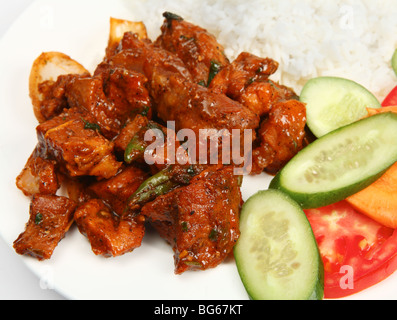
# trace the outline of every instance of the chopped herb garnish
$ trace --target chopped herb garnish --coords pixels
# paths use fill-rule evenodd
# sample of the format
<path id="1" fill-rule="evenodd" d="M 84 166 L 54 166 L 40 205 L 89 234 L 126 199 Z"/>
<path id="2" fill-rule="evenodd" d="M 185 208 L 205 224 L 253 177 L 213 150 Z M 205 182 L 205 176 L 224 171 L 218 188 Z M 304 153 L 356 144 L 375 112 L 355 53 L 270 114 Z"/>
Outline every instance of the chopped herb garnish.
<path id="1" fill-rule="evenodd" d="M 205 87 L 206 85 L 204 80 L 201 80 L 197 83 L 200 85 Z"/>
<path id="2" fill-rule="evenodd" d="M 218 237 L 218 233 L 219 234 L 217 230 L 213 229 L 212 229 L 209 235 L 209 239 L 212 241 L 217 241 Z"/>
<path id="3" fill-rule="evenodd" d="M 255 83 L 255 79 L 256 78 L 253 77 L 249 78 L 249 79 L 247 83 L 249 85 L 253 83 L 254 81 Z"/>
<path id="4" fill-rule="evenodd" d="M 208 87 L 215 76 L 221 69 L 221 64 L 217 62 L 212 60 L 211 63 L 209 74 L 207 85 Z"/>
<path id="5" fill-rule="evenodd" d="M 191 41 L 195 42 L 196 40 L 196 38 L 194 37 L 188 37 L 184 35 L 181 35 L 180 38 L 180 40 Z"/>
<path id="6" fill-rule="evenodd" d="M 185 221 L 181 223 L 182 230 L 183 232 L 187 232 L 188 230 L 188 223 Z"/>
<path id="7" fill-rule="evenodd" d="M 146 107 L 145 106 L 143 110 L 140 114 L 143 116 L 147 116 L 150 110 L 150 108 L 151 107 L 147 106 Z"/>
<path id="8" fill-rule="evenodd" d="M 91 123 L 86 120 L 83 118 L 81 118 L 85 125 L 84 124 L 84 129 L 88 129 L 95 130 L 100 132 L 101 130 L 100 126 L 99 125 L 95 123 Z"/>
<path id="9" fill-rule="evenodd" d="M 278 89 L 272 80 L 268 79 L 269 84 L 270 84 L 273 88 Z"/>
<path id="10" fill-rule="evenodd" d="M 38 225 L 42 222 L 43 218 L 43 215 L 39 212 L 38 212 L 35 217 L 35 224 Z"/>
<path id="11" fill-rule="evenodd" d="M 172 20 L 181 21 L 184 19 L 178 15 L 167 11 L 163 13 L 163 17 L 167 19 L 168 20 Z"/>
<path id="12" fill-rule="evenodd" d="M 196 172 L 194 166 L 192 165 L 187 168 L 187 173 L 190 175 L 195 175 Z"/>

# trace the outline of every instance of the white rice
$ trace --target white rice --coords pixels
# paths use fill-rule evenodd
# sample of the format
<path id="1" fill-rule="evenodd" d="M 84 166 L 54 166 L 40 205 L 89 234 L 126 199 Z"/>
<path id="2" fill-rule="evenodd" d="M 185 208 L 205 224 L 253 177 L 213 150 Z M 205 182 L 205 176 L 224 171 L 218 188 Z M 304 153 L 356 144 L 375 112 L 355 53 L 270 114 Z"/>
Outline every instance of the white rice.
<path id="1" fill-rule="evenodd" d="M 225 48 L 225 52 L 232 61 L 241 51 L 247 51 L 262 57 L 271 57 L 280 63 L 279 69 L 272 79 L 295 89 L 298 94 L 306 81 L 316 76 L 338 76 L 356 81 L 371 91 L 381 100 L 397 83 L 397 78 L 391 68 L 390 61 L 393 53 L 397 46 L 397 0 L 328 0 L 324 1 L 312 0 L 179 0 L 172 1 L 159 0 L 126 0 L 133 20 L 144 22 L 153 41 L 160 34 L 160 27 L 163 22 L 162 12 L 168 11 L 178 14 L 186 20 L 199 25 L 211 32 Z"/>

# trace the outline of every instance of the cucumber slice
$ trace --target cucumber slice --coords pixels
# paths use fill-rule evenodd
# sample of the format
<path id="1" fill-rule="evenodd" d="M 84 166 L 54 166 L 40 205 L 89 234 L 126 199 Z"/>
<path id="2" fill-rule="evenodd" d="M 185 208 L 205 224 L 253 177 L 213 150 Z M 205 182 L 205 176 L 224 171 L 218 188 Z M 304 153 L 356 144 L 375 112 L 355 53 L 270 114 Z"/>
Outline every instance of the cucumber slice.
<path id="1" fill-rule="evenodd" d="M 355 82 L 347 79 L 332 77 L 320 77 L 309 80 L 303 88 L 300 97 L 300 101 L 306 103 L 306 108 L 307 124 L 314 135 L 318 138 L 338 128 L 359 120 L 368 114 L 366 108 L 380 108 L 381 105 L 375 96 L 362 86 Z"/>
<path id="2" fill-rule="evenodd" d="M 388 112 L 379 114 L 363 119 L 334 131 L 313 142 L 296 155 L 276 176 L 270 183 L 270 187 L 282 190 L 288 194 L 304 208 L 316 208 L 331 204 L 344 199 L 366 187 L 380 177 L 397 159 L 397 114 Z"/>
<path id="3" fill-rule="evenodd" d="M 323 267 L 317 244 L 310 225 L 303 211 L 295 201 L 279 190 L 267 190 L 258 192 L 247 200 L 244 204 L 241 211 L 240 226 L 241 235 L 234 249 L 234 254 L 239 274 L 247 292 L 251 299 L 256 300 L 319 300 L 323 298 Z"/>
<path id="4" fill-rule="evenodd" d="M 397 48 L 394 52 L 393 57 L 392 55 L 392 60 L 391 62 L 394 73 L 397 75 Z"/>

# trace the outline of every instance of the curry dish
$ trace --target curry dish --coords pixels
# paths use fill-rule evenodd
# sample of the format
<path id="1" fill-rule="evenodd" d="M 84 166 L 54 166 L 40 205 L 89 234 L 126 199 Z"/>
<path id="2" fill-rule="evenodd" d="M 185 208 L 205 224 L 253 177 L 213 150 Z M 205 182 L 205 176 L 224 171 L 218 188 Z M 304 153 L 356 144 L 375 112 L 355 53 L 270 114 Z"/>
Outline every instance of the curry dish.
<path id="1" fill-rule="evenodd" d="M 16 182 L 18 188 L 31 199 L 30 217 L 25 229 L 14 243 L 16 253 L 33 256 L 39 260 L 49 259 L 59 242 L 74 224 L 88 240 L 95 255 L 114 257 L 133 251 L 141 244 L 148 223 L 173 247 L 176 275 L 189 270 L 203 270 L 217 266 L 230 254 L 239 236 L 239 213 L 243 202 L 240 189 L 242 176 L 234 174 L 233 168 L 241 164 L 221 161 L 202 163 L 190 158 L 189 162 L 181 164 L 168 162 L 171 152 L 165 138 L 162 152 L 154 154 L 161 160 L 149 165 L 145 160 L 145 153 L 151 141 L 146 141 L 145 133 L 155 129 L 167 137 L 171 134 L 166 121 L 175 121 L 175 131 L 187 129 L 199 136 L 200 129 L 252 130 L 251 148 L 248 153 L 252 156 L 250 174 L 277 173 L 307 142 L 305 105 L 300 102 L 293 90 L 271 80 L 270 76 L 277 71 L 278 63 L 270 58 L 262 58 L 243 51 L 233 62 L 225 56 L 223 47 L 208 31 L 166 11 L 160 35 L 155 41 L 148 39 L 143 23 L 112 19 L 109 41 L 103 60 L 92 74 L 78 63 L 62 53 L 43 53 L 33 64 L 30 81 L 30 92 L 36 118 L 40 122 L 36 129 L 38 142 Z M 60 195 L 60 187 L 67 189 L 67 195 Z M 177 141 L 177 147 L 185 141 Z M 213 155 L 208 150 L 208 159 Z"/>

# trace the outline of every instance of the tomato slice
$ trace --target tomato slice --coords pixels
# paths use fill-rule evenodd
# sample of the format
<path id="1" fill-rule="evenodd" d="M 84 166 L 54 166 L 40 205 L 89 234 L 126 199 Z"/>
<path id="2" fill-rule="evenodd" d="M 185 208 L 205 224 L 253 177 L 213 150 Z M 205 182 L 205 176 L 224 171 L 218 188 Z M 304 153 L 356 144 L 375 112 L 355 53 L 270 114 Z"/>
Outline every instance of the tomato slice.
<path id="1" fill-rule="evenodd" d="M 381 105 L 384 107 L 391 106 L 396 106 L 397 104 L 397 85 L 387 96 L 384 100 Z"/>
<path id="2" fill-rule="evenodd" d="M 341 298 L 361 291 L 385 279 L 397 269 L 397 230 L 386 227 L 358 212 L 346 200 L 318 209 L 310 209 L 305 211 L 317 241 L 324 266 L 324 298 Z"/>

